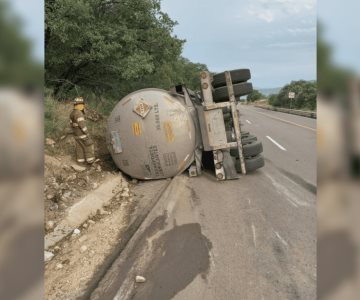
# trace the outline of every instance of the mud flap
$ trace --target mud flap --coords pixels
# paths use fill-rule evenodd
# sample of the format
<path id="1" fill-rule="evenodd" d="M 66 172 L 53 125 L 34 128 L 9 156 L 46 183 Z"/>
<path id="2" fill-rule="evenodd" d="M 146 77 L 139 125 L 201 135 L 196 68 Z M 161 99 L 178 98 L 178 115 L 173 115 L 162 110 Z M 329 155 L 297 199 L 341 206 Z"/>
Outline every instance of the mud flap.
<path id="1" fill-rule="evenodd" d="M 240 178 L 240 177 L 236 170 L 235 165 L 235 161 L 231 155 L 229 150 L 226 150 L 224 151 L 223 152 L 224 157 L 223 162 L 223 166 L 225 173 L 226 180 L 236 179 Z"/>

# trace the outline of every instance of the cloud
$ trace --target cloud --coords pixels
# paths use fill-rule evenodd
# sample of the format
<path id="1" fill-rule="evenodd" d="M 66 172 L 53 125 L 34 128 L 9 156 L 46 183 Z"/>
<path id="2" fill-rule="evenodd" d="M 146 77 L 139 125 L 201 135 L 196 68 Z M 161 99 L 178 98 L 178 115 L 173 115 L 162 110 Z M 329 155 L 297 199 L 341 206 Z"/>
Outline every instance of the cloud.
<path id="1" fill-rule="evenodd" d="M 296 35 L 304 33 L 312 33 L 316 32 L 316 27 L 314 26 L 310 27 L 303 27 L 293 28 L 289 28 L 286 30 L 290 33 L 294 35 Z"/>
<path id="2" fill-rule="evenodd" d="M 295 48 L 307 46 L 313 46 L 314 43 L 312 42 L 284 42 L 282 43 L 273 43 L 265 45 L 266 48 Z"/>
<path id="3" fill-rule="evenodd" d="M 253 0 L 250 4 L 247 11 L 250 15 L 254 16 L 263 21 L 270 23 L 274 21 L 278 17 L 282 17 L 298 15 L 311 11 L 315 13 L 315 0 Z"/>
<path id="4" fill-rule="evenodd" d="M 257 17 L 262 20 L 267 21 L 265 22 L 271 23 L 274 19 L 274 13 L 272 11 L 268 10 L 261 11 L 259 10 L 253 9 L 249 9 L 248 13 Z"/>

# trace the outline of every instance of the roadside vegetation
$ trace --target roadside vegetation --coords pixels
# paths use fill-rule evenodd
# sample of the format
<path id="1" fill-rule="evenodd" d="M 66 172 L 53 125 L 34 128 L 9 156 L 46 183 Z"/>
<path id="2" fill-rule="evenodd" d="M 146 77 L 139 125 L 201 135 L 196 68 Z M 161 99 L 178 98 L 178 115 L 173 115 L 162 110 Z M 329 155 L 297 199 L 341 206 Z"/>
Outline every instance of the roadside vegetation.
<path id="1" fill-rule="evenodd" d="M 76 0 L 47 0 L 45 6 L 45 65 L 46 69 L 45 74 L 46 97 L 45 104 L 45 134 L 57 139 L 63 130 L 64 118 L 63 108 L 58 103 L 68 103 L 77 95 L 83 96 L 88 106 L 102 114 L 107 115 L 118 101 L 131 92 L 138 89 L 153 87 L 166 89 L 177 84 L 185 84 L 188 88 L 197 90 L 200 84 L 199 72 L 207 69 L 207 65 L 192 62 L 181 55 L 185 41 L 173 34 L 173 29 L 176 24 L 166 13 L 162 12 L 159 0 L 136 0 L 116 1 L 92 0 L 88 1 Z"/>
<path id="2" fill-rule="evenodd" d="M 268 96 L 263 95 L 259 90 L 255 90 L 247 97 L 247 101 L 251 102 L 260 101 L 264 102 L 265 101 L 271 106 L 284 108 L 304 110 L 314 111 L 316 108 L 317 86 L 316 81 L 310 81 L 301 80 L 297 81 L 293 81 L 285 86 L 280 90 L 278 94 L 272 94 Z M 295 99 L 289 99 L 289 92 L 295 92 Z"/>

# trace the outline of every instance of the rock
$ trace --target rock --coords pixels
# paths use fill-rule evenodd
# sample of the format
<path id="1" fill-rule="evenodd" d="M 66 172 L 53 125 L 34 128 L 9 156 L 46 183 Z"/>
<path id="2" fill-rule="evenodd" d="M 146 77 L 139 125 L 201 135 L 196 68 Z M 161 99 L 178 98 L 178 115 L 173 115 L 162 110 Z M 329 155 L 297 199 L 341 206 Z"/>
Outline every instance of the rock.
<path id="1" fill-rule="evenodd" d="M 111 214 L 107 211 L 103 209 L 99 209 L 98 212 L 98 214 L 103 215 L 108 215 Z"/>
<path id="2" fill-rule="evenodd" d="M 139 275 L 135 277 L 136 284 L 137 283 L 144 283 L 146 280 L 146 278 L 142 276 L 139 276 Z"/>
<path id="3" fill-rule="evenodd" d="M 138 180 L 134 178 L 133 180 L 132 178 L 132 183 L 135 184 L 139 183 L 138 182 Z"/>
<path id="4" fill-rule="evenodd" d="M 72 174 L 74 175 L 70 175 L 68 178 L 68 181 L 72 181 L 76 180 L 77 177 L 76 174 Z"/>
<path id="5" fill-rule="evenodd" d="M 55 251 L 53 252 L 58 252 L 62 249 L 58 246 L 55 246 L 53 250 Z"/>
<path id="6" fill-rule="evenodd" d="M 96 168 L 98 172 L 101 172 L 102 170 L 101 166 L 99 164 Z"/>
<path id="7" fill-rule="evenodd" d="M 77 165 L 75 164 L 71 165 L 71 166 L 74 170 L 78 172 L 82 172 L 86 170 L 86 167 Z"/>
<path id="8" fill-rule="evenodd" d="M 57 210 L 58 210 L 59 207 L 57 203 L 52 203 L 49 209 L 52 211 Z"/>
<path id="9" fill-rule="evenodd" d="M 57 263 L 59 264 L 56 264 L 56 269 L 58 269 L 58 270 L 63 268 L 63 265 L 61 263 Z"/>
<path id="10" fill-rule="evenodd" d="M 80 231 L 77 227 L 75 230 L 74 228 L 73 234 L 78 235 L 80 234 Z"/>
<path id="11" fill-rule="evenodd" d="M 49 220 L 46 224 L 46 230 L 48 230 L 48 231 L 53 229 L 55 225 L 54 221 Z"/>
<path id="12" fill-rule="evenodd" d="M 52 252 L 48 251 L 44 251 L 44 258 L 45 262 L 47 262 L 51 260 L 54 256 L 54 254 Z"/>
<path id="13" fill-rule="evenodd" d="M 70 166 L 65 164 L 64 166 L 63 164 L 63 169 L 68 171 L 72 169 L 71 168 Z M 75 174 L 75 176 L 76 176 L 76 175 Z"/>
<path id="14" fill-rule="evenodd" d="M 54 194 L 48 194 L 47 197 L 48 200 L 52 200 L 55 196 Z"/>
<path id="15" fill-rule="evenodd" d="M 93 183 L 92 186 L 93 189 L 97 189 L 98 185 L 97 183 Z"/>
<path id="16" fill-rule="evenodd" d="M 83 228 L 87 228 L 88 226 L 87 222 L 86 224 L 85 222 L 82 226 Z"/>
<path id="17" fill-rule="evenodd" d="M 68 198 L 72 195 L 71 191 L 66 191 L 64 192 L 62 197 L 64 198 Z"/>
<path id="18" fill-rule="evenodd" d="M 85 235 L 81 237 L 80 236 L 79 240 L 81 243 L 87 240 L 88 237 Z"/>
<path id="19" fill-rule="evenodd" d="M 129 192 L 124 192 L 120 195 L 123 197 L 129 197 L 129 195 L 130 197 Z"/>
<path id="20" fill-rule="evenodd" d="M 88 223 L 91 224 L 95 224 L 96 222 L 92 220 L 88 220 Z"/>
<path id="21" fill-rule="evenodd" d="M 66 209 L 68 207 L 65 203 L 61 202 L 63 203 L 60 203 L 59 207 L 61 207 L 59 208 L 63 210 Z"/>
<path id="22" fill-rule="evenodd" d="M 87 247 L 88 246 L 84 245 L 82 247 L 81 245 L 80 252 L 83 253 L 86 251 L 87 251 Z"/>
<path id="23" fill-rule="evenodd" d="M 46 138 L 45 143 L 46 141 L 46 145 L 48 145 L 52 147 L 54 147 L 55 143 L 56 144 L 54 140 L 50 138 Z"/>

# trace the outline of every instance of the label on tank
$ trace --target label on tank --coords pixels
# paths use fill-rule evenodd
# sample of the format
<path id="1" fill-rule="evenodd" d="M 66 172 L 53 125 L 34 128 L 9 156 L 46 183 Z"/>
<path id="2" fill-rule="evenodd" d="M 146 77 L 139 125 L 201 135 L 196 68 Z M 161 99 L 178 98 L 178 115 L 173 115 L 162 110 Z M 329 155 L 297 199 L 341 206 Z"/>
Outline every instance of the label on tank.
<path id="1" fill-rule="evenodd" d="M 114 152 L 114 153 L 119 154 L 117 153 L 122 153 L 122 147 L 119 133 L 116 131 L 112 131 L 111 133 L 112 141 L 112 145 Z"/>
<path id="2" fill-rule="evenodd" d="M 133 132 L 134 136 L 140 136 L 141 134 L 141 126 L 139 122 L 135 122 L 132 124 Z"/>
<path id="3" fill-rule="evenodd" d="M 172 123 L 173 122 L 167 121 L 163 123 L 164 128 L 167 142 L 170 143 L 174 141 L 175 140 L 175 136 L 173 132 Z"/>
<path id="4" fill-rule="evenodd" d="M 134 107 L 134 112 L 136 113 L 143 118 L 145 118 L 151 109 L 151 106 L 147 104 L 144 100 L 139 101 Z"/>
<path id="5" fill-rule="evenodd" d="M 164 176 L 163 170 L 161 165 L 159 153 L 158 148 L 156 145 L 152 145 L 154 146 L 150 146 L 149 149 L 150 158 L 154 171 L 156 177 Z"/>

